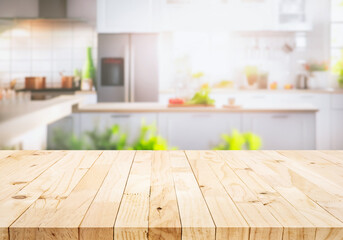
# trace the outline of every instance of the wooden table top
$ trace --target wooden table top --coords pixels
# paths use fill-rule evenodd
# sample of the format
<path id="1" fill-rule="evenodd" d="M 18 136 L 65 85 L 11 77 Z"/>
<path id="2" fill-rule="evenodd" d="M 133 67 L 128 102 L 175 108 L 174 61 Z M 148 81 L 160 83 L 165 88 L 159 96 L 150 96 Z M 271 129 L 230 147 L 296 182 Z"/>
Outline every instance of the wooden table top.
<path id="1" fill-rule="evenodd" d="M 343 240 L 343 151 L 96 151 L 0 151 L 0 240 L 63 239 L 103 240 L 112 239 L 198 239 L 261 240 L 298 240 Z"/>

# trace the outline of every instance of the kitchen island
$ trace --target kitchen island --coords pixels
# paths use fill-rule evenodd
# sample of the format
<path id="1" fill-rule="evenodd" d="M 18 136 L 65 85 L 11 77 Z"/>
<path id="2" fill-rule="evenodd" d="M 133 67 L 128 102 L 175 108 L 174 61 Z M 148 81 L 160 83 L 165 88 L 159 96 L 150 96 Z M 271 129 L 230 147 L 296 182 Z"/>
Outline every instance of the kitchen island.
<path id="1" fill-rule="evenodd" d="M 49 100 L 39 101 L 30 101 L 26 102 L 2 104 L 0 107 L 0 147 L 3 146 L 8 147 L 17 143 L 20 142 L 20 148 L 29 149 L 43 149 L 46 145 L 46 139 L 47 125 L 65 117 L 71 114 L 75 105 L 82 103 L 83 99 L 82 97 L 74 96 L 61 96 Z"/>
<path id="2" fill-rule="evenodd" d="M 74 240 L 149 239 L 260 240 L 338 240 L 343 238 L 343 176 L 343 151 L 103 151 L 0 151 L 0 240 L 69 239 Z"/>
<path id="3" fill-rule="evenodd" d="M 268 150 L 284 149 L 303 150 L 316 149 L 316 119 L 317 109 L 310 104 L 268 104 L 244 105 L 240 107 L 224 108 L 222 106 L 210 107 L 169 107 L 165 104 L 153 103 L 100 103 L 81 106 L 75 110 L 73 118 L 75 135 L 96 129 L 103 130 L 117 124 L 128 136 L 128 141 L 131 142 L 135 140 L 139 133 L 142 120 L 149 124 L 155 123 L 159 134 L 167 140 L 170 145 L 185 150 L 206 150 L 211 149 L 220 143 L 222 134 L 231 134 L 234 129 L 244 132 L 252 132 L 260 136 L 263 141 L 263 149 Z M 68 127 L 60 125 L 60 129 Z M 69 127 L 71 122 L 69 118 Z"/>

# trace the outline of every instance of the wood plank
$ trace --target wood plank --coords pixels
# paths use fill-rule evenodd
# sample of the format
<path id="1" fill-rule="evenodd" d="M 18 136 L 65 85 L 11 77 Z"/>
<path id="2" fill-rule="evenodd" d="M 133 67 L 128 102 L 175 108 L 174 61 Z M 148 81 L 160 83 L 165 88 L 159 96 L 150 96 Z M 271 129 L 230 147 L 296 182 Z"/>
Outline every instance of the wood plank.
<path id="1" fill-rule="evenodd" d="M 263 151 L 263 154 L 271 157 L 288 169 L 288 177 L 283 183 L 292 184 L 324 208 L 329 212 L 333 214 L 337 218 L 343 221 L 343 210 L 342 212 L 343 204 L 343 191 L 342 186 L 338 186 L 337 184 L 333 183 L 322 176 L 315 173 L 307 169 L 300 165 L 294 164 L 294 162 L 288 158 L 280 154 L 275 151 Z M 287 178 L 284 174 L 284 178 Z"/>
<path id="2" fill-rule="evenodd" d="M 338 159 L 338 161 L 340 164 L 343 163 L 343 151 L 327 150 L 321 150 L 320 152 L 324 153 L 325 154 L 330 156 L 331 157 L 333 156 Z"/>
<path id="3" fill-rule="evenodd" d="M 198 151 L 186 151 L 186 153 L 188 160 L 202 192 L 216 227 L 216 239 L 222 239 L 245 240 L 249 239 L 249 226 L 224 188 L 209 167 L 204 156 L 207 153 Z"/>
<path id="4" fill-rule="evenodd" d="M 149 240 L 166 240 L 181 239 L 181 223 L 178 208 L 172 173 L 169 153 L 165 151 L 156 151 L 152 160 L 151 185 L 150 197 L 149 220 L 149 234 L 148 236 Z"/>
<path id="5" fill-rule="evenodd" d="M 216 153 L 212 151 L 208 151 L 201 154 L 200 158 L 204 159 L 220 181 L 223 186 L 232 199 L 250 227 L 250 239 L 259 240 L 273 240 L 282 239 L 283 231 L 283 227 L 273 216 L 257 197 L 233 171 L 226 163 L 224 159 Z"/>
<path id="6" fill-rule="evenodd" d="M 115 161 L 110 170 L 97 194 L 80 226 L 80 240 L 91 240 L 95 239 L 102 240 L 106 240 L 113 239 L 114 235 L 114 225 L 120 204 L 132 164 L 135 153 L 135 151 L 119 151 L 115 157 Z"/>
<path id="7" fill-rule="evenodd" d="M 15 195 L 22 196 L 30 196 L 24 200 L 12 200 L 17 208 L 20 203 L 24 209 L 30 206 L 10 227 L 10 231 L 11 239 L 20 240 L 33 240 L 37 238 L 36 234 L 40 223 L 53 216 L 56 210 L 65 200 L 100 155 L 103 152 L 97 151 L 71 151 L 64 157 Z"/>
<path id="8" fill-rule="evenodd" d="M 12 154 L 16 152 L 15 150 L 1 150 L 0 153 L 0 160 L 7 157 Z"/>
<path id="9" fill-rule="evenodd" d="M 151 160 L 153 157 L 153 151 L 138 151 L 136 154 L 124 193 L 120 206 L 114 228 L 114 239 L 118 240 L 143 239 L 148 239 L 148 226 L 149 204 L 151 169 Z"/>
<path id="10" fill-rule="evenodd" d="M 41 151 L 26 151 L 22 153 L 19 152 L 8 157 L 4 159 L 0 164 L 0 201 L 8 198 L 20 189 L 26 185 L 48 168 L 64 156 L 65 156 L 66 152 L 58 151 L 53 152 Z"/>
<path id="11" fill-rule="evenodd" d="M 271 158 L 266 154 L 256 151 L 247 153 L 248 157 L 244 158 L 248 160 L 251 168 L 255 169 L 256 163 L 261 167 L 256 172 L 276 190 L 316 227 L 316 239 L 340 239 L 343 234 L 343 225 L 339 220 L 330 214 L 297 188 L 289 181 L 286 180 L 289 179 L 288 169 L 278 162 Z"/>
<path id="12" fill-rule="evenodd" d="M 117 154 L 112 151 L 103 152 L 91 167 L 72 191 L 68 197 L 66 198 L 52 215 L 42 221 L 38 228 L 36 235 L 36 239 L 49 239 L 53 236 L 53 240 L 67 240 L 65 239 L 77 240 L 79 233 L 79 227 L 91 203 L 95 197 L 114 161 L 114 156 Z"/>
<path id="13" fill-rule="evenodd" d="M 194 176 L 185 154 L 183 151 L 174 151 L 170 153 L 171 165 L 177 198 L 182 226 L 182 240 L 195 239 L 199 240 L 203 239 L 215 240 L 215 225 L 213 222 L 212 218 L 197 182 Z"/>
<path id="14" fill-rule="evenodd" d="M 8 227 L 33 203 L 34 199 L 17 191 L 19 191 L 33 180 L 39 176 L 52 165 L 63 157 L 65 153 L 59 152 L 40 152 L 34 153 L 25 151 L 16 153 L 6 158 L 6 162 L 2 162 L 4 167 L 0 171 L 5 175 L 0 175 L 0 214 L 0 240 L 7 239 L 9 238 L 8 233 Z M 15 169 L 13 165 L 17 165 Z M 20 163 L 19 168 L 17 163 Z M 8 170 L 6 174 L 6 169 Z"/>
<path id="15" fill-rule="evenodd" d="M 255 169 L 251 168 L 246 162 L 250 163 L 249 159 L 248 151 L 217 151 L 224 158 L 226 162 L 250 189 L 252 191 L 257 195 L 259 199 L 267 208 L 277 220 L 281 223 L 284 228 L 283 239 L 288 240 L 299 239 L 310 240 L 314 240 L 315 238 L 316 229 L 313 224 L 308 221 L 296 208 L 287 201 L 274 189 L 258 175 L 255 173 Z M 231 164 L 231 159 L 234 159 L 234 164 Z M 238 165 L 237 162 L 241 162 Z M 268 175 L 268 172 L 264 173 Z"/>
<path id="16" fill-rule="evenodd" d="M 304 152 L 300 151 L 277 151 L 291 160 L 306 167 L 308 169 L 312 171 L 341 186 L 343 185 L 343 167 L 333 164 L 324 159 L 317 156 L 309 155 Z"/>
<path id="17" fill-rule="evenodd" d="M 28 150 L 24 150 L 26 151 L 18 151 L 4 158 L 0 159 L 0 178 L 2 178 L 7 177 L 16 172 L 18 165 L 24 162 L 30 161 L 30 159 L 35 158 L 34 154 L 38 153 L 38 151 Z"/>

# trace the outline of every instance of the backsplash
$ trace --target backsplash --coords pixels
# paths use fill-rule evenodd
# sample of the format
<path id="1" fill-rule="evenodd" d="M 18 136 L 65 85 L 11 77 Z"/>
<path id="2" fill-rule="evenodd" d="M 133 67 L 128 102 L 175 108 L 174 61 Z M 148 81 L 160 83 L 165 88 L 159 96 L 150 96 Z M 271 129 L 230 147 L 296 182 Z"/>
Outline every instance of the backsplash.
<path id="1" fill-rule="evenodd" d="M 82 22 L 54 20 L 20 20 L 7 24 L 0 24 L 0 86 L 7 87 L 12 79 L 17 79 L 17 88 L 24 88 L 25 76 L 45 76 L 47 80 L 47 87 L 60 87 L 60 71 L 65 75 L 72 75 L 75 68 L 82 69 L 84 63 L 86 58 L 86 48 L 90 45 L 93 49 L 93 59 L 97 56 L 96 50 L 97 42 L 96 32 L 94 28 L 87 24 Z M 97 59 L 94 59 L 95 64 Z"/>

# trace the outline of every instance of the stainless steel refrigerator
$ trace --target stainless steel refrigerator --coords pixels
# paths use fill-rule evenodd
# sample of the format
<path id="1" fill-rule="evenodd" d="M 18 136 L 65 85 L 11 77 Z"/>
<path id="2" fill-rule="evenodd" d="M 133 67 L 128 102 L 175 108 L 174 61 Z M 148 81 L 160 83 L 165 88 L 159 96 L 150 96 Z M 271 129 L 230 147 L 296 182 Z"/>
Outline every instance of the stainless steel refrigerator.
<path id="1" fill-rule="evenodd" d="M 158 76 L 158 34 L 98 34 L 98 60 L 97 83 L 98 102 L 158 102 L 158 85 L 159 81 Z"/>

